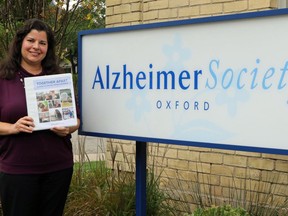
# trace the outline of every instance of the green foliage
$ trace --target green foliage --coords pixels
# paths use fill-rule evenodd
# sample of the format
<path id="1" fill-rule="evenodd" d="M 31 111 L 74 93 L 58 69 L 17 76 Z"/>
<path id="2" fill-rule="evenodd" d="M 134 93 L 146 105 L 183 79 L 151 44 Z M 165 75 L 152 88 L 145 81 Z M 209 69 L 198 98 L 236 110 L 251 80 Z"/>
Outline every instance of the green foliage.
<path id="1" fill-rule="evenodd" d="M 121 164 L 115 161 L 116 156 L 118 153 L 118 148 L 112 149 L 113 153 L 113 169 L 108 169 L 104 161 L 100 161 L 94 162 L 83 160 L 79 163 L 75 163 L 74 167 L 74 171 L 64 215 L 69 216 L 75 215 L 92 216 L 98 215 L 101 216 L 134 216 L 136 213 L 136 193 L 135 170 L 130 171 L 124 171 L 120 170 Z M 172 209 L 164 202 L 167 198 L 164 193 L 160 188 L 160 179 L 151 169 L 147 174 L 147 184 L 146 188 L 147 206 L 146 205 L 147 215 L 163 215 L 167 216 L 172 215 Z M 129 162 L 127 155 L 123 156 Z M 128 165 L 133 169 L 133 164 Z"/>
<path id="2" fill-rule="evenodd" d="M 147 199 L 146 203 L 147 207 L 146 212 L 147 210 L 147 215 L 155 215 L 153 216 L 160 215 L 166 215 L 164 216 L 174 215 L 173 213 L 174 209 L 172 209 L 166 201 L 168 197 L 167 196 L 160 187 L 160 179 L 152 172 L 147 174 L 146 195 Z"/>
<path id="3" fill-rule="evenodd" d="M 6 52 L 9 44 L 19 26 L 22 25 L 25 20 L 32 18 L 38 18 L 48 23 L 53 29 L 55 33 L 56 45 L 57 43 L 56 52 L 60 59 L 69 59 L 72 65 L 73 72 L 75 73 L 75 69 L 77 62 L 77 33 L 81 30 L 101 28 L 105 27 L 105 0 L 77 0 L 73 1 L 59 0 L 55 1 L 49 0 L 30 1 L 26 0 L 22 1 L 0 1 L 0 58 L 2 58 Z"/>
<path id="4" fill-rule="evenodd" d="M 129 216 L 135 215 L 135 201 L 136 197 L 135 190 L 136 187 L 135 182 L 135 178 L 133 173 L 125 172 L 107 169 L 104 162 L 94 162 L 90 164 L 92 162 L 87 162 L 83 165 L 75 164 L 74 173 L 66 206 L 64 215 L 68 216 L 71 215 L 81 215 L 85 216 L 100 215 L 121 215 Z M 162 202 L 166 199 L 163 193 L 159 188 L 159 184 L 152 175 L 148 175 L 147 182 L 147 215 L 168 215 L 168 208 L 163 208 Z"/>
<path id="5" fill-rule="evenodd" d="M 225 205 L 221 206 L 217 206 L 219 207 L 214 206 L 210 208 L 202 209 L 204 208 L 198 208 L 191 214 L 184 214 L 184 216 L 249 216 L 249 215 L 244 209 L 237 207 L 239 208 L 234 208 L 229 205 Z"/>

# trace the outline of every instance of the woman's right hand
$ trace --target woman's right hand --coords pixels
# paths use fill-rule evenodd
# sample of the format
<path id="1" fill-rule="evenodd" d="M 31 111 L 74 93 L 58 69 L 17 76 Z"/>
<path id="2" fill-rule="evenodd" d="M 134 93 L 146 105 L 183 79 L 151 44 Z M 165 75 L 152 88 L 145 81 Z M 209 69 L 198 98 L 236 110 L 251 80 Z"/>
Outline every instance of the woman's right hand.
<path id="1" fill-rule="evenodd" d="M 27 116 L 20 118 L 16 123 L 12 124 L 12 134 L 17 134 L 21 132 L 30 133 L 32 133 L 35 126 L 32 118 L 28 116 Z"/>

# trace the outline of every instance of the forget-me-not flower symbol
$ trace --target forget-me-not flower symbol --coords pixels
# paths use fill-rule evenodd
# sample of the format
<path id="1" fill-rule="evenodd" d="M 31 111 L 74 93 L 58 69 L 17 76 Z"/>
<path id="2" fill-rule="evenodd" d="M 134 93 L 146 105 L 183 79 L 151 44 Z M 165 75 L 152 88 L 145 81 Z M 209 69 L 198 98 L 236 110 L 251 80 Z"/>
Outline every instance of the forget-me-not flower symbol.
<path id="1" fill-rule="evenodd" d="M 127 101 L 127 108 L 134 111 L 134 117 L 136 121 L 138 121 L 146 114 L 144 113 L 150 112 L 151 109 L 149 100 L 147 99 L 146 95 L 146 91 L 133 91 L 131 98 Z"/>
<path id="2" fill-rule="evenodd" d="M 183 66 L 183 63 L 190 58 L 191 54 L 190 50 L 189 49 L 184 47 L 182 43 L 182 39 L 179 35 L 175 35 L 173 43 L 168 45 L 163 46 L 163 51 L 167 58 L 167 63 L 168 63 L 167 67 L 170 68 L 174 68 L 175 70 L 175 66 Z"/>
<path id="3" fill-rule="evenodd" d="M 235 116 L 237 113 L 237 107 L 239 103 L 242 103 L 248 100 L 249 99 L 249 95 L 247 91 L 235 89 L 236 88 L 229 88 L 229 90 L 223 91 L 225 90 L 220 91 L 220 92 L 216 97 L 216 103 L 220 105 L 225 105 L 227 108 L 228 114 L 231 116 Z"/>

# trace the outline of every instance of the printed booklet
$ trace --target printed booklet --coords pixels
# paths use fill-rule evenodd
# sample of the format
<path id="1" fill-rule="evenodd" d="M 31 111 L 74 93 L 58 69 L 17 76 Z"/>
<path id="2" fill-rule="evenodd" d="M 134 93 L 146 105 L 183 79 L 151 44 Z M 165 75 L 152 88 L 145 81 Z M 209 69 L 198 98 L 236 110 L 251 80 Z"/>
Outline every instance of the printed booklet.
<path id="1" fill-rule="evenodd" d="M 49 129 L 55 127 L 68 126 L 72 126 L 77 125 L 76 105 L 73 85 L 72 74 L 68 73 L 63 74 L 51 75 L 44 76 L 30 77 L 24 78 L 26 99 L 28 115 L 34 119 L 35 126 L 34 130 L 40 130 Z"/>

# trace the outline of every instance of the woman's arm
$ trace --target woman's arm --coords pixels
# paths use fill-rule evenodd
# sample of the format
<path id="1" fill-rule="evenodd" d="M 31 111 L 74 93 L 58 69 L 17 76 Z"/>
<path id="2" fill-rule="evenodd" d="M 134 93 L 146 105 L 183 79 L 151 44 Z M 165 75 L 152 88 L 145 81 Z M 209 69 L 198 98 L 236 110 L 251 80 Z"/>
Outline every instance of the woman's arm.
<path id="1" fill-rule="evenodd" d="M 30 117 L 26 116 L 21 118 L 17 121 L 17 122 L 13 124 L 4 122 L 0 122 L 0 135 L 10 135 L 17 134 L 21 132 L 32 133 L 33 131 L 34 126 L 33 119 Z"/>

